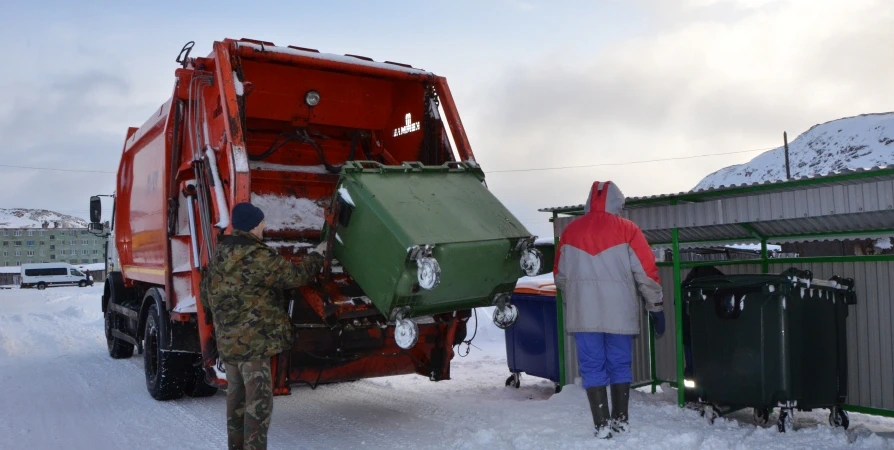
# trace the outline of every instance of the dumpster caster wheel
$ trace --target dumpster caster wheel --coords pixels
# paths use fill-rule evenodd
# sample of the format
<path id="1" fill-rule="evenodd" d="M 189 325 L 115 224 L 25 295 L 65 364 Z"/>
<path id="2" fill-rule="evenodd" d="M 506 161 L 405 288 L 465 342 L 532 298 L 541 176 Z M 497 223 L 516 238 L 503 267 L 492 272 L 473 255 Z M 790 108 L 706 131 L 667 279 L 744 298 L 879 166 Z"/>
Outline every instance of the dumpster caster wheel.
<path id="1" fill-rule="evenodd" d="M 400 348 L 405 349 L 410 349 L 417 343 L 419 334 L 417 323 L 410 319 L 403 319 L 401 318 L 396 320 L 394 335 L 395 341 Z"/>
<path id="2" fill-rule="evenodd" d="M 514 373 L 513 374 L 509 376 L 506 380 L 505 385 L 508 387 L 513 387 L 517 389 L 520 388 L 520 374 Z"/>
<path id="3" fill-rule="evenodd" d="M 849 428 L 849 417 L 847 412 L 840 407 L 837 406 L 830 409 L 829 423 L 833 427 L 840 427 L 846 430 Z"/>
<path id="4" fill-rule="evenodd" d="M 715 421 L 719 416 L 718 412 L 716 410 L 713 405 L 704 405 L 701 411 L 701 416 L 706 419 L 709 424 L 713 425 Z"/>
<path id="5" fill-rule="evenodd" d="M 788 409 L 782 409 L 780 412 L 779 417 L 777 421 L 777 427 L 779 432 L 782 433 L 793 431 L 793 411 Z"/>
<path id="6" fill-rule="evenodd" d="M 499 329 L 507 329 L 513 326 L 516 322 L 518 318 L 518 309 L 513 305 L 506 305 L 502 308 L 498 308 L 494 311 L 493 322 Z"/>
<path id="7" fill-rule="evenodd" d="M 756 425 L 761 426 L 766 426 L 769 422 L 770 410 L 765 408 L 753 408 L 753 419 Z"/>

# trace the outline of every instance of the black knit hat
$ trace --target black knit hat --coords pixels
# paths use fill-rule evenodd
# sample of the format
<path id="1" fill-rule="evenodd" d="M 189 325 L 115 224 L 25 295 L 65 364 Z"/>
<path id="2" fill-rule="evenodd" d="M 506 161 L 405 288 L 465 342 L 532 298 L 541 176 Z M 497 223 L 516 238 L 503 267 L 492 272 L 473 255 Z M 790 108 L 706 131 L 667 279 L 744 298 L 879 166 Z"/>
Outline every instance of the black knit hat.
<path id="1" fill-rule="evenodd" d="M 264 220 L 264 213 L 258 208 L 250 203 L 244 202 L 234 206 L 232 213 L 232 221 L 234 229 L 247 232 L 250 231 L 259 225 Z"/>

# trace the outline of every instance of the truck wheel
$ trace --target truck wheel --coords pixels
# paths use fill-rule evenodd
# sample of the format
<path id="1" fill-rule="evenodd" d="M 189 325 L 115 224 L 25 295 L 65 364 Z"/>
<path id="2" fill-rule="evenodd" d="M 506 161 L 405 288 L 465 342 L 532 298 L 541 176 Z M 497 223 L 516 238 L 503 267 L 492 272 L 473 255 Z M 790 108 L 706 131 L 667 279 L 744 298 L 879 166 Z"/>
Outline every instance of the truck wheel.
<path id="1" fill-rule="evenodd" d="M 78 285 L 81 289 L 82 288 L 86 287 L 86 282 L 82 280 L 83 281 L 79 281 Z"/>
<path id="2" fill-rule="evenodd" d="M 218 392 L 218 388 L 210 385 L 205 382 L 205 373 L 203 367 L 198 367 L 195 372 L 195 376 L 187 380 L 184 389 L 184 393 L 188 396 L 197 398 L 214 396 Z"/>
<path id="3" fill-rule="evenodd" d="M 123 359 L 132 357 L 134 350 L 134 345 L 116 338 L 112 335 L 113 323 L 112 310 L 107 310 L 105 314 L 105 334 L 107 341 L 107 345 L 110 356 L 114 359 Z"/>
<path id="4" fill-rule="evenodd" d="M 38 290 L 42 290 L 46 289 L 47 285 L 43 282 L 39 282 L 37 285 Z"/>
<path id="5" fill-rule="evenodd" d="M 144 369 L 148 391 L 153 398 L 160 401 L 177 399 L 183 396 L 186 381 L 187 367 L 183 367 L 182 361 L 177 358 L 178 355 L 168 352 L 160 328 L 157 306 L 153 304 L 149 309 L 144 335 Z"/>

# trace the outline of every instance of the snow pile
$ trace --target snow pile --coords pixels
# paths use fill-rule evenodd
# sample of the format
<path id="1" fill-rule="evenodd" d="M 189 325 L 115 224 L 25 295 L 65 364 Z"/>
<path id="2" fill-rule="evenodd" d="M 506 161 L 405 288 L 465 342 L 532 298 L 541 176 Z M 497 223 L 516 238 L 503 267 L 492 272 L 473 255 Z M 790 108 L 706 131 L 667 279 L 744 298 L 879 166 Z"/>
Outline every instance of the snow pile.
<path id="1" fill-rule="evenodd" d="M 541 293 L 545 295 L 555 295 L 556 290 L 553 273 L 551 271 L 546 273 L 532 277 L 523 277 L 519 279 L 516 285 L 516 289 L 523 289 L 531 293 Z"/>
<path id="2" fill-rule="evenodd" d="M 14 208 L 10 209 L 0 208 L 0 228 L 42 228 L 44 222 L 48 222 L 48 229 L 61 228 L 87 228 L 88 222 L 81 218 L 73 216 L 42 209 L 32 209 Z"/>
<path id="3" fill-rule="evenodd" d="M 287 165 L 263 162 L 250 161 L 249 165 L 252 170 L 270 171 L 291 172 L 301 173 L 324 174 L 329 173 L 323 165 L 306 166 L 300 165 Z"/>
<path id="4" fill-rule="evenodd" d="M 885 166 L 894 162 L 894 112 L 881 114 L 869 114 L 841 119 L 814 126 L 789 143 L 791 177 L 823 175 L 836 171 L 847 169 L 869 168 L 877 166 Z M 771 181 L 784 180 L 786 176 L 784 146 L 758 155 L 748 163 L 727 167 L 711 174 L 698 183 L 694 190 Z"/>
<path id="5" fill-rule="evenodd" d="M 890 237 L 886 237 L 884 238 L 880 238 L 875 242 L 874 246 L 879 249 L 884 250 L 888 250 L 892 249 L 892 241 Z"/>
<path id="6" fill-rule="evenodd" d="M 244 94 L 244 85 L 239 79 L 238 73 L 235 71 L 233 71 L 233 77 L 234 87 L 236 95 L 241 96 L 245 95 Z"/>
<path id="7" fill-rule="evenodd" d="M 309 243 L 305 242 L 293 241 L 266 241 L 265 244 L 270 247 L 277 249 L 278 251 L 282 251 L 283 248 L 290 249 L 292 254 L 297 254 L 301 249 L 314 247 L 314 244 Z"/>
<path id="8" fill-rule="evenodd" d="M 262 195 L 252 194 L 251 202 L 264 212 L 266 228 L 273 231 L 290 230 L 321 230 L 325 223 L 323 207 L 311 200 L 304 198 L 286 197 L 275 195 Z"/>

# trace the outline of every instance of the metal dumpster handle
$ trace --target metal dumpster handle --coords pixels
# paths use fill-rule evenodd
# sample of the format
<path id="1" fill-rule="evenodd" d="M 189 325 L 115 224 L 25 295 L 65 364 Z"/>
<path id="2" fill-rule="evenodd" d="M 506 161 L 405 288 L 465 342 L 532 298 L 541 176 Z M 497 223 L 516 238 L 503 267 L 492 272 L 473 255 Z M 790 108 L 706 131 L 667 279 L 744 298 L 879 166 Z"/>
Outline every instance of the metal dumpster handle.
<path id="1" fill-rule="evenodd" d="M 424 169 L 424 165 L 420 162 L 413 161 L 415 162 L 403 162 L 401 165 L 405 167 L 412 168 L 410 169 L 421 171 Z"/>
<path id="2" fill-rule="evenodd" d="M 350 171 L 376 170 L 380 171 L 384 169 L 385 165 L 377 161 L 359 160 L 354 161 L 347 161 L 342 167 L 347 170 Z"/>
<path id="3" fill-rule="evenodd" d="M 465 163 L 460 161 L 448 161 L 443 165 L 449 169 L 464 170 L 469 166 Z"/>

